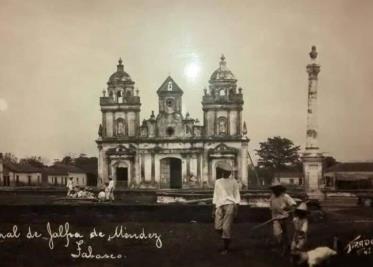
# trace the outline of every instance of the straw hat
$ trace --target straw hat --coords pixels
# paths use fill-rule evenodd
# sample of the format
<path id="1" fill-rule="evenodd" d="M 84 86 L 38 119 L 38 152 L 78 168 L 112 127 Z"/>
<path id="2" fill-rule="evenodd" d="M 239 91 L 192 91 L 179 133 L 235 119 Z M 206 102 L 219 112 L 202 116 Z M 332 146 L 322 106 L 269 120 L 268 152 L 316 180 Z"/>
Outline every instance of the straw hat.
<path id="1" fill-rule="evenodd" d="M 280 183 L 276 178 L 272 183 L 270 187 L 270 188 L 274 188 L 278 187 L 286 189 L 285 188 L 285 186 Z"/>
<path id="2" fill-rule="evenodd" d="M 230 171 L 228 172 L 232 171 L 232 169 L 231 165 L 224 161 L 222 162 L 218 162 L 216 166 L 217 167 L 224 170 L 225 171 Z"/>

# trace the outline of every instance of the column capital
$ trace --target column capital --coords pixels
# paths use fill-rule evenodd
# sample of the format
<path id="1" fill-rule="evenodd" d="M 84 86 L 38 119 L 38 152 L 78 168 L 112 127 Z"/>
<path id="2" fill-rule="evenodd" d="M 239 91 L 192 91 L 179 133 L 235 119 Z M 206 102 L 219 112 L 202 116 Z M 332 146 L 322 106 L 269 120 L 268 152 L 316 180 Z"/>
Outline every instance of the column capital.
<path id="1" fill-rule="evenodd" d="M 320 71 L 320 65 L 319 65 L 315 63 L 311 63 L 313 64 L 308 64 L 306 70 L 307 68 L 307 72 L 309 75 L 309 79 L 312 80 L 316 80 L 318 79 L 318 75 Z"/>
<path id="2" fill-rule="evenodd" d="M 309 75 L 309 79 L 312 80 L 312 79 L 316 80 L 319 72 L 320 72 L 320 64 L 319 66 L 316 62 L 316 59 L 318 55 L 318 53 L 316 49 L 316 46 L 312 46 L 311 51 L 309 54 L 310 58 L 312 63 L 307 65 L 307 72 Z"/>

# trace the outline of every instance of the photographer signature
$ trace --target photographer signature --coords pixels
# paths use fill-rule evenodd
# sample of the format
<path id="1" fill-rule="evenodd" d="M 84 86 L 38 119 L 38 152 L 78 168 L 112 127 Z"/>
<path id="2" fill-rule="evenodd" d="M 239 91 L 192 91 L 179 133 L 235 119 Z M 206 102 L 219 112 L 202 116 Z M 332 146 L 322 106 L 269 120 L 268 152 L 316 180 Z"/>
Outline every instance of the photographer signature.
<path id="1" fill-rule="evenodd" d="M 372 255 L 373 253 L 373 238 L 364 238 L 360 235 L 358 235 L 351 241 L 346 245 L 345 249 L 347 254 L 366 255 Z"/>

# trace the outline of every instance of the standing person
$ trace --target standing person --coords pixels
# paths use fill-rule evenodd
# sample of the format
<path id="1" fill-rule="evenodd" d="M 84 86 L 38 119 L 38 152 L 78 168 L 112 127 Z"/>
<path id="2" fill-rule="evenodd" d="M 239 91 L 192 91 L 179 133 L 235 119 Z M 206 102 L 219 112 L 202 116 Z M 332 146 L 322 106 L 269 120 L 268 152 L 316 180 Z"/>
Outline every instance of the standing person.
<path id="1" fill-rule="evenodd" d="M 73 179 L 72 177 L 69 177 L 69 180 L 68 180 L 66 185 L 67 189 L 67 197 L 71 197 L 71 196 L 73 193 L 74 186 Z"/>
<path id="2" fill-rule="evenodd" d="M 228 253 L 231 240 L 231 230 L 234 218 L 237 214 L 238 208 L 240 201 L 240 196 L 239 185 L 235 178 L 234 179 L 229 171 L 223 171 L 223 178 L 217 179 L 215 183 L 214 189 L 213 200 L 213 217 L 215 217 L 215 228 L 218 233 L 221 237 L 223 241 L 224 247 L 220 254 L 224 255 Z M 230 166 L 227 167 L 230 169 Z"/>
<path id="3" fill-rule="evenodd" d="M 294 231 L 291 246 L 291 251 L 294 252 L 300 251 L 304 251 L 307 239 L 308 225 L 308 221 L 307 216 L 308 214 L 307 207 L 306 203 L 302 202 L 296 209 L 295 208 L 293 221 Z"/>
<path id="4" fill-rule="evenodd" d="M 110 197 L 110 192 L 109 183 L 107 182 L 106 181 L 104 189 L 105 195 L 105 200 L 108 201 Z"/>
<path id="5" fill-rule="evenodd" d="M 289 195 L 285 193 L 287 189 L 277 181 L 274 181 L 270 188 L 272 192 L 270 200 L 270 208 L 272 213 L 273 225 L 273 234 L 280 248 L 282 255 L 286 255 L 289 251 L 289 249 L 288 224 L 289 213 L 293 210 L 296 205 L 296 202 Z"/>
<path id="6" fill-rule="evenodd" d="M 115 188 L 114 181 L 111 176 L 110 178 L 109 176 L 109 182 L 108 186 L 109 192 L 109 199 L 110 201 L 114 201 L 114 190 Z"/>

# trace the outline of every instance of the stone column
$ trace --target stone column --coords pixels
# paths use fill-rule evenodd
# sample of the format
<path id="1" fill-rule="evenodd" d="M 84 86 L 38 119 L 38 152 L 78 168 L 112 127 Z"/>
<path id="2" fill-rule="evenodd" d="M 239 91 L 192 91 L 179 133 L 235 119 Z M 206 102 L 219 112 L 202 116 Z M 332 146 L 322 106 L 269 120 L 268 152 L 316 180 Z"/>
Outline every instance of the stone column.
<path id="1" fill-rule="evenodd" d="M 97 186 L 98 188 L 102 186 L 103 180 L 103 160 L 102 149 L 102 145 L 98 145 L 99 154 L 98 157 L 98 171 L 97 182 Z"/>
<path id="2" fill-rule="evenodd" d="M 201 154 L 197 154 L 197 178 L 200 183 L 201 183 Z"/>
<path id="3" fill-rule="evenodd" d="M 202 185 L 204 181 L 205 182 L 209 183 L 209 179 L 208 166 L 209 165 L 208 162 L 208 153 L 205 149 L 205 151 L 203 151 L 202 168 Z"/>
<path id="4" fill-rule="evenodd" d="M 312 150 L 319 150 L 318 143 L 318 134 L 317 111 L 317 101 L 318 79 L 318 75 L 320 71 L 320 66 L 316 62 L 317 55 L 316 48 L 313 46 L 310 55 L 312 63 L 307 65 L 308 81 L 308 99 L 307 120 L 307 124 L 306 147 L 307 150 L 313 149 Z"/>
<path id="5" fill-rule="evenodd" d="M 241 153 L 241 180 L 244 187 L 247 188 L 248 186 L 248 144 L 247 142 L 243 142 L 242 145 L 240 153 Z"/>
<path id="6" fill-rule="evenodd" d="M 155 184 L 155 155 L 152 151 L 151 156 L 151 183 L 154 184 Z"/>
<path id="7" fill-rule="evenodd" d="M 314 45 L 312 50 L 309 54 L 311 59 L 311 63 L 307 65 L 308 81 L 308 100 L 307 119 L 306 142 L 305 152 L 303 153 L 302 157 L 304 176 L 304 184 L 306 192 L 310 198 L 320 199 L 323 198 L 321 190 L 323 170 L 322 165 L 323 161 L 323 157 L 319 150 L 318 141 L 317 109 L 318 75 L 320 71 L 320 66 L 315 62 L 318 54 Z"/>
<path id="8" fill-rule="evenodd" d="M 111 112 L 112 116 L 112 134 L 113 132 L 112 136 L 116 136 L 116 123 L 115 116 L 115 112 Z"/>
<path id="9" fill-rule="evenodd" d="M 138 187 L 140 183 L 141 179 L 141 177 L 140 160 L 139 148 L 137 146 L 137 149 L 135 157 L 135 181 L 136 187 Z"/>
<path id="10" fill-rule="evenodd" d="M 145 154 L 142 153 L 140 157 L 141 163 L 141 169 L 140 173 L 141 181 L 140 183 L 144 183 L 145 181 L 145 158 L 144 160 Z"/>
<path id="11" fill-rule="evenodd" d="M 234 133 L 231 133 L 230 129 L 231 119 L 230 112 L 231 114 L 230 109 L 228 109 L 227 112 L 227 126 L 226 124 L 227 129 L 227 133 L 228 135 L 232 135 Z"/>
<path id="12" fill-rule="evenodd" d="M 3 157 L 1 152 L 0 154 L 0 179 L 1 185 L 5 185 L 4 181 L 3 168 Z"/>
<path id="13" fill-rule="evenodd" d="M 188 181 L 190 177 L 190 159 L 191 155 L 187 154 L 186 157 L 186 174 Z"/>

